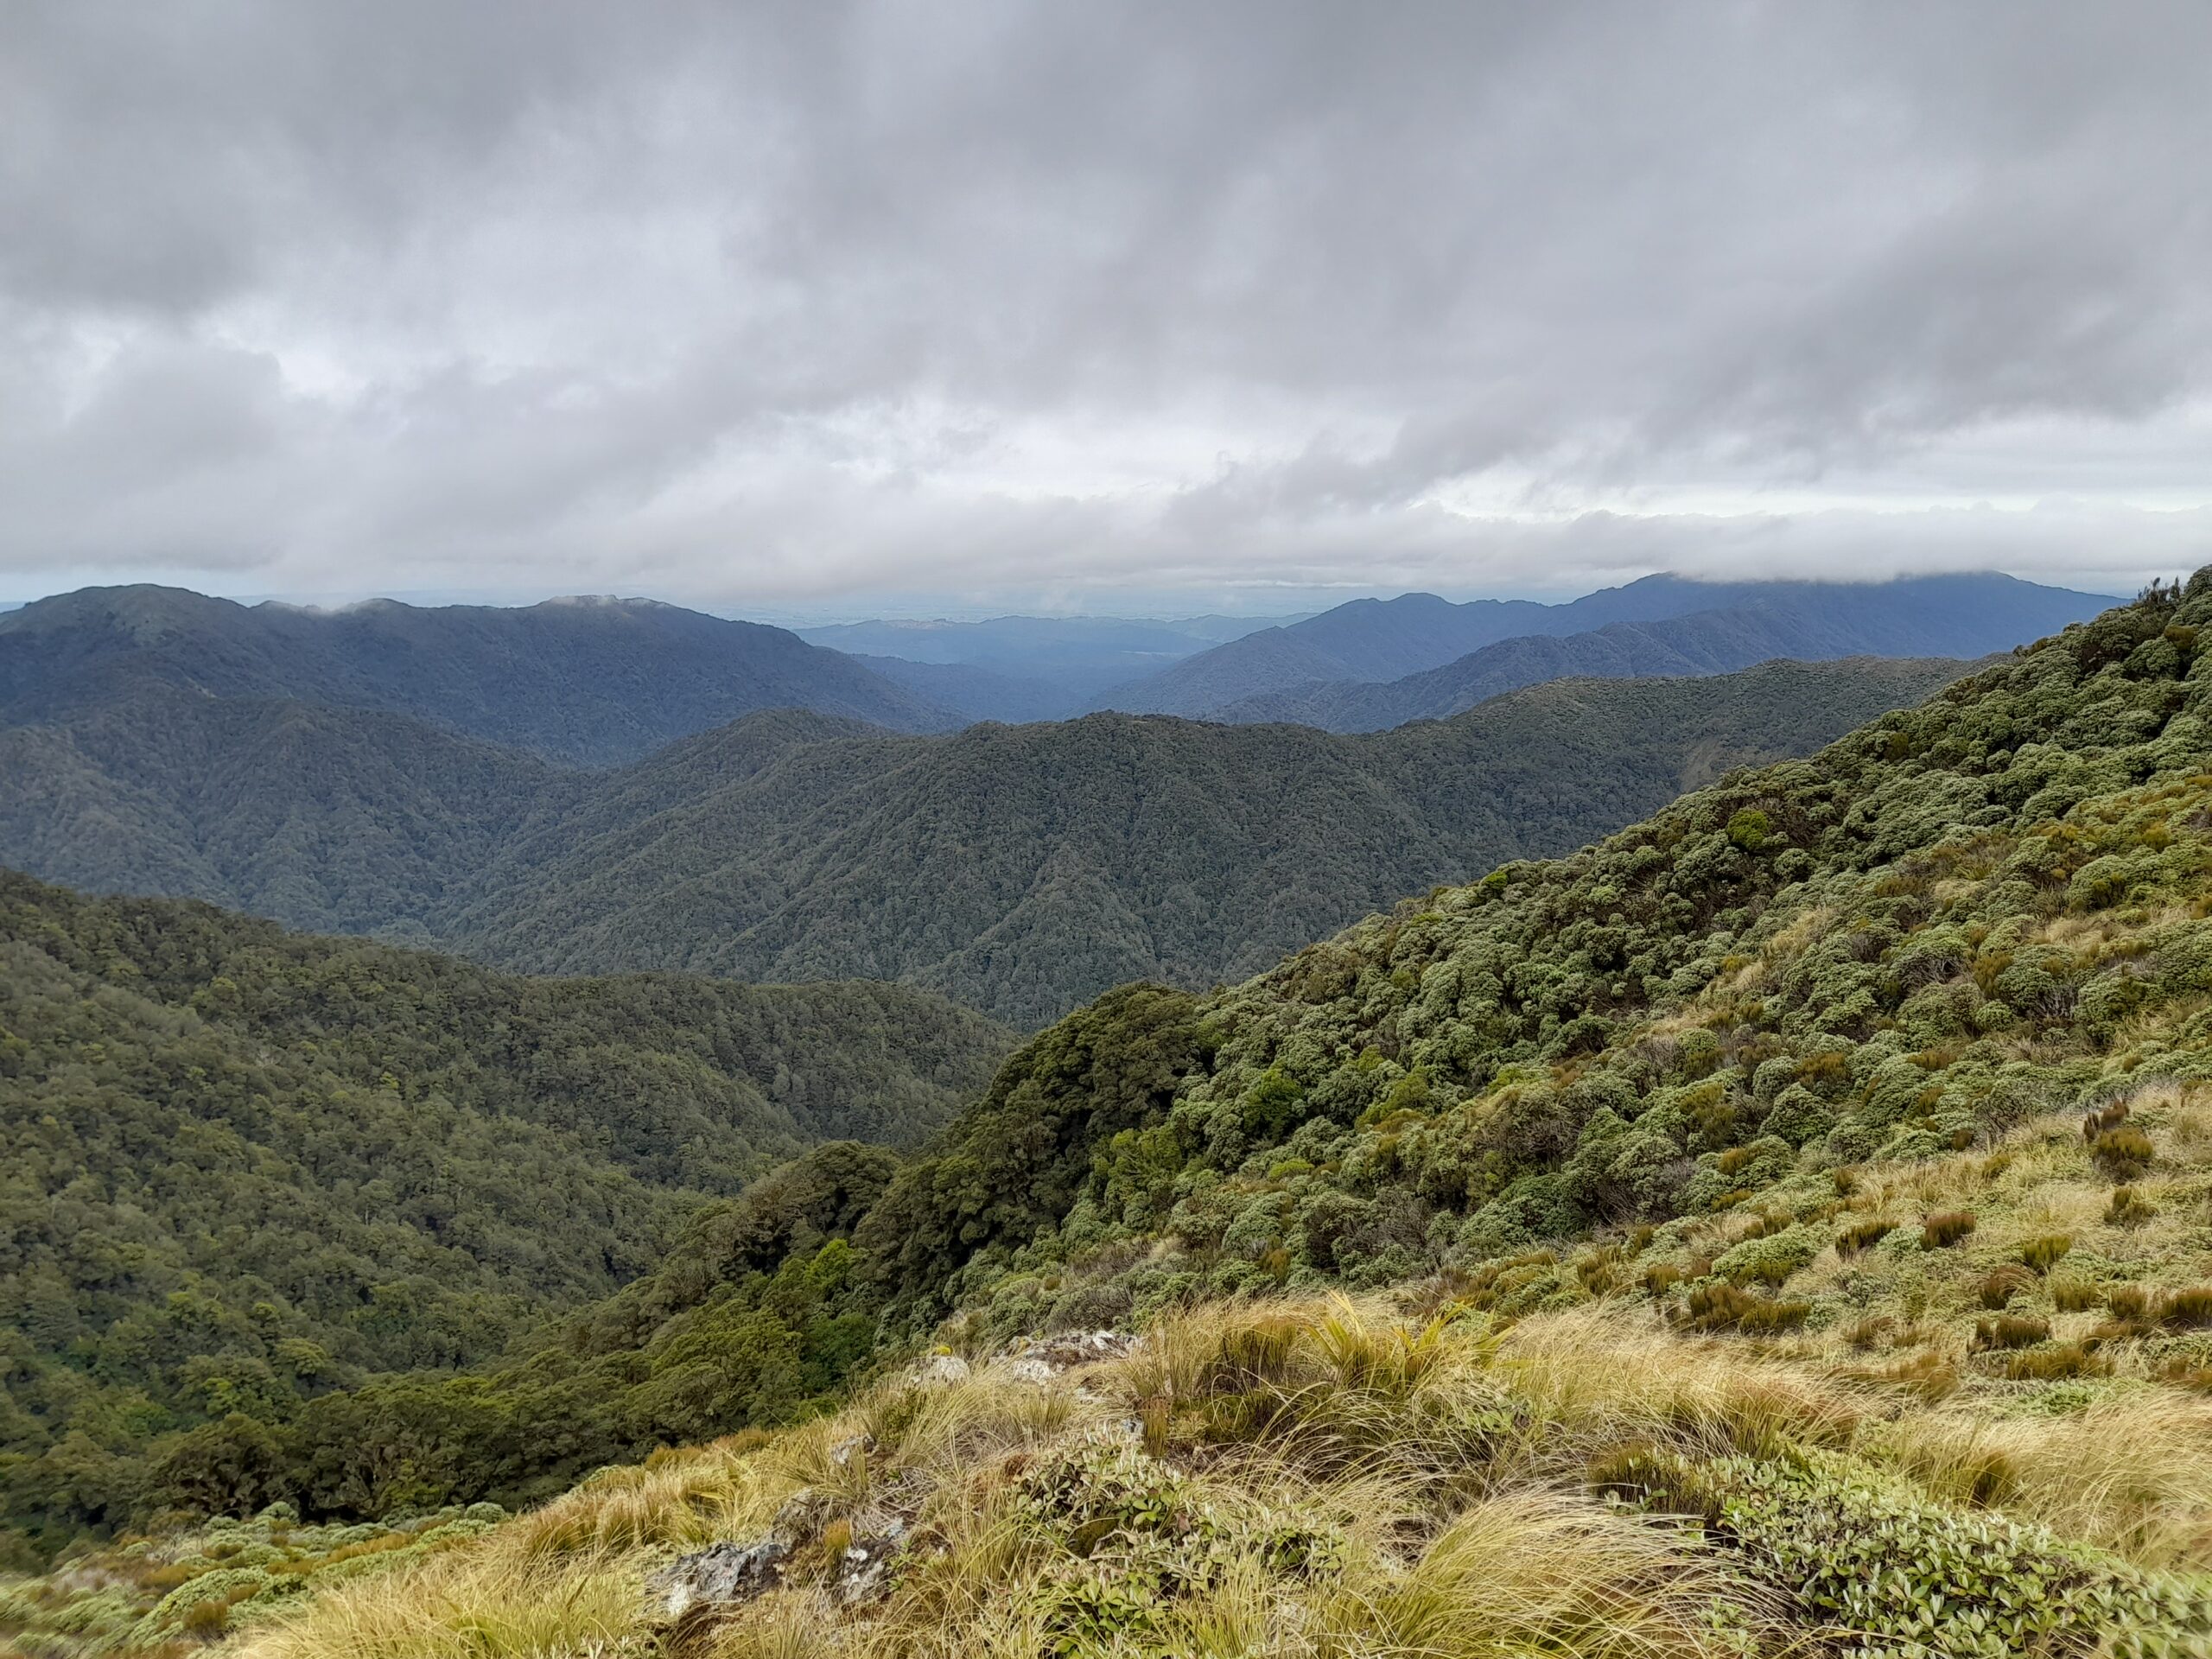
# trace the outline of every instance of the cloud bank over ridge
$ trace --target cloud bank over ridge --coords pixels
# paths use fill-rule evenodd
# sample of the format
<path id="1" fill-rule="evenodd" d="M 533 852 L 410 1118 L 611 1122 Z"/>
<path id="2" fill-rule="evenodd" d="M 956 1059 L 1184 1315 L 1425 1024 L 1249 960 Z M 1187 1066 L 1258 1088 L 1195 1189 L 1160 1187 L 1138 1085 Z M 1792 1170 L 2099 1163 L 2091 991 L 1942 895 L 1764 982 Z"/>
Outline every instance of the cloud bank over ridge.
<path id="1" fill-rule="evenodd" d="M 2113 589 L 2212 557 L 2211 101 L 2201 96 L 2212 12 L 2195 3 L 1972 8 L 1340 5 L 594 5 L 575 0 L 314 8 L 196 0 L 156 9 L 54 0 L 0 20 L 0 598 L 93 580 L 172 579 L 238 592 L 623 590 L 742 608 L 892 591 L 1091 605 L 1132 592 L 1251 607 L 1335 589 L 1562 593 L 1655 569 L 1832 575 L 1987 566 Z"/>

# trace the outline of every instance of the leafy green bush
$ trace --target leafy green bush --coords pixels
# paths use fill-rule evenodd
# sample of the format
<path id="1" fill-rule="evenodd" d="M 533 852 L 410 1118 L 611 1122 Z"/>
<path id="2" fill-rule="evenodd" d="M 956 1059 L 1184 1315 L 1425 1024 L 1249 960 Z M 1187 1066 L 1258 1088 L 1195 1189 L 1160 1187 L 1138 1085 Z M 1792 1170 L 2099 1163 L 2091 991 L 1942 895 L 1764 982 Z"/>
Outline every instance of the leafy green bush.
<path id="1" fill-rule="evenodd" d="M 1894 1493 L 1838 1464 L 1811 1458 L 1794 1465 L 1734 1458 L 1701 1464 L 1649 1448 L 1633 1448 L 1592 1470 L 1599 1490 L 1644 1510 L 1694 1516 L 1712 1542 L 1738 1554 L 1747 1568 L 1796 1605 L 1802 1618 L 1856 1640 L 1852 1651 L 1955 1656 L 2095 1652 L 2102 1641 L 2192 1641 L 2212 1637 L 2212 1600 L 2202 1590 L 2164 1582 L 1990 1514 L 1967 1514 Z"/>
<path id="2" fill-rule="evenodd" d="M 1726 1251 L 1713 1262 L 1713 1271 L 1739 1284 L 1759 1283 L 1778 1287 L 1815 1257 L 1822 1243 L 1809 1227 L 1790 1226 L 1783 1230 L 1744 1240 Z"/>
<path id="3" fill-rule="evenodd" d="M 1141 1640 L 1153 1632 L 1163 1611 L 1179 1600 L 1217 1587 L 1240 1567 L 1276 1576 L 1324 1576 L 1340 1569 L 1345 1546 L 1340 1531 L 1291 1513 L 1257 1519 L 1225 1516 L 1200 1499 L 1188 1481 L 1166 1463 L 1118 1438 L 1081 1442 L 1057 1450 L 1020 1473 L 1015 1481 L 1015 1525 L 1028 1538 L 1042 1543 L 1055 1556 L 1036 1592 L 1036 1611 L 1052 1654 L 1085 1654 Z"/>

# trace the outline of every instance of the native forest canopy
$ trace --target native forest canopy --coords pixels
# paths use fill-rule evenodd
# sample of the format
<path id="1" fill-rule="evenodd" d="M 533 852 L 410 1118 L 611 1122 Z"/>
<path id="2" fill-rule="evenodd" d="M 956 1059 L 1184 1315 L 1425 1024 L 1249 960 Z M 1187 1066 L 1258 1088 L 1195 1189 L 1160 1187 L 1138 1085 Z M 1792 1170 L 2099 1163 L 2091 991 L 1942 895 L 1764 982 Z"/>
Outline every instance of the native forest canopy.
<path id="1" fill-rule="evenodd" d="M 651 1269 L 701 1211 L 810 1145 L 846 1138 L 911 1144 L 977 1091 L 1010 1043 L 999 1027 L 925 993 L 880 983 L 756 988 L 671 976 L 530 981 L 376 944 L 308 938 L 194 904 L 86 899 L 0 874 L 0 1097 L 6 1101 L 0 1194 L 9 1239 L 0 1281 L 8 1317 L 4 1477 L 13 1513 L 48 1504 L 55 1490 L 86 1497 L 172 1427 L 232 1414 L 280 1421 L 346 1378 L 480 1361 L 550 1312 L 586 1305 Z"/>
<path id="2" fill-rule="evenodd" d="M 19 1577 L 0 1591 L 0 1625 L 27 1654 L 181 1651 L 214 1641 L 251 1656 L 675 1654 L 2194 1655 L 2212 1643 L 2212 569 L 1956 677 L 1948 667 L 1809 754 L 1740 766 L 1726 741 L 1649 762 L 1692 788 L 1602 838 L 1408 893 L 1228 988 L 1120 985 L 1020 1040 L 922 990 L 851 983 L 754 988 L 696 978 L 529 979 L 368 942 L 308 938 L 192 903 L 85 898 L 19 878 L 6 886 L 0 1074 L 10 1147 L 1 1485 Z M 1637 698 L 1727 695 L 1709 679 L 1542 686 L 1511 717 L 1631 753 Z M 776 733 L 736 728 L 676 752 L 741 791 L 790 753 Z M 614 776 L 679 814 L 698 785 L 647 766 Z M 912 741 L 806 728 L 796 752 L 836 772 L 842 746 Z M 491 825 L 483 845 L 527 845 L 533 825 Z M 1808 709 L 1778 668 L 1760 694 Z M 1101 774 L 1133 794 L 1154 760 Z"/>
<path id="3" fill-rule="evenodd" d="M 1114 985 L 1145 977 L 1198 988 L 1251 974 L 1294 947 L 1429 885 L 1466 880 L 1512 856 L 1561 853 L 1617 827 L 1734 764 L 1803 752 L 1966 671 L 1955 661 L 1779 663 L 1712 680 L 1536 686 L 1446 721 L 1351 739 L 1292 726 L 1232 728 L 1116 715 L 916 737 L 805 710 L 763 711 L 673 744 L 627 768 L 586 773 L 388 712 L 266 699 L 141 694 L 98 703 L 68 720 L 0 729 L 0 762 L 14 783 L 0 806 L 0 861 L 77 888 L 194 896 L 303 926 L 440 946 L 525 971 L 695 970 L 757 981 L 887 977 L 935 989 L 1014 1025 L 1034 1028 Z"/>
<path id="4" fill-rule="evenodd" d="M 443 728 L 582 766 L 614 764 L 754 709 L 804 706 L 904 730 L 942 729 L 960 721 L 837 652 L 811 646 L 786 631 L 641 601 L 571 598 L 524 608 L 456 606 L 422 608 L 385 600 L 324 613 L 270 602 L 248 607 L 171 588 L 86 588 L 0 614 L 0 721 L 33 724 L 138 692 L 183 702 L 194 697 L 282 699 L 417 715 Z"/>

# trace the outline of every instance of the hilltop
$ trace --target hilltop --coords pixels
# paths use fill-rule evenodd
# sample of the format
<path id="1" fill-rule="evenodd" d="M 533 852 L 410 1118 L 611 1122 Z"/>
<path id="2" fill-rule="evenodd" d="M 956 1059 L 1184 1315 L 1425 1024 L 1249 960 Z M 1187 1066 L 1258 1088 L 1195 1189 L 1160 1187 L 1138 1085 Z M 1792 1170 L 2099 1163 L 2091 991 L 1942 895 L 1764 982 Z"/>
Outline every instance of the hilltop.
<path id="1" fill-rule="evenodd" d="M 178 589 L 144 586 L 86 589 L 41 601 L 0 616 L 0 725 L 50 724 L 127 697 L 283 699 L 416 715 L 450 732 L 511 746 L 569 765 L 614 765 L 755 709 L 798 706 L 914 732 L 957 727 L 961 719 L 838 652 L 811 645 L 781 628 L 728 620 L 645 600 L 568 599 L 524 607 L 414 607 L 382 600 L 324 613 L 270 602 L 248 607 Z"/>

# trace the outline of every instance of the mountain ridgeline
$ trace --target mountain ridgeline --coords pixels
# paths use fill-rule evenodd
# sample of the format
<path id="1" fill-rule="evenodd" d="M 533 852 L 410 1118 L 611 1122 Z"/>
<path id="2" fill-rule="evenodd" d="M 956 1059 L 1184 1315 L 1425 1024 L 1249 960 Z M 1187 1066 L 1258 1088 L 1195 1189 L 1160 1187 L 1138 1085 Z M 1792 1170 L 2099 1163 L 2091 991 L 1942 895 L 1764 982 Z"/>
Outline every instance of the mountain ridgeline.
<path id="1" fill-rule="evenodd" d="M 1977 657 L 2015 647 L 2099 613 L 2110 601 L 1986 573 L 1866 584 L 1801 582 L 1708 583 L 1658 575 L 1558 606 L 1485 600 L 1457 606 L 1427 594 L 1353 602 L 1306 621 L 1231 641 L 1109 695 L 1111 707 L 1227 721 L 1296 721 L 1340 731 L 1380 730 L 1414 719 L 1443 718 L 1507 690 L 1566 676 L 1694 675 L 1730 671 L 1778 657 L 1816 660 L 1860 655 Z"/>
<path id="2" fill-rule="evenodd" d="M 975 726 L 951 736 L 906 736 L 815 713 L 756 713 L 611 772 L 580 772 L 399 715 L 302 702 L 145 692 L 100 701 L 66 720 L 0 729 L 0 861 L 79 888 L 193 896 L 307 927 L 442 945 L 526 971 L 694 970 L 759 981 L 876 977 L 925 985 L 1017 1025 L 1035 1027 L 1116 984 L 1146 978 L 1198 988 L 1238 977 L 1410 892 L 1468 879 L 1510 858 L 1567 852 L 1736 766 L 1802 753 L 1963 672 L 1956 662 L 1864 660 L 1813 665 L 1784 662 L 1705 681 L 1565 682 L 1529 689 L 1450 720 L 1358 738 L 1289 726 L 1224 727 L 1103 714 L 1059 725 Z"/>
<path id="3" fill-rule="evenodd" d="M 874 670 L 974 720 L 1018 721 L 1065 718 L 1096 709 L 1109 689 L 1145 677 L 1230 639 L 1303 618 L 1198 617 L 1169 620 L 1085 616 L 1033 617 L 1007 616 L 974 622 L 881 620 L 799 629 L 808 642 L 855 654 Z"/>
<path id="4" fill-rule="evenodd" d="M 601 766 L 633 760 L 665 743 L 761 708 L 804 707 L 906 731 L 946 729 L 961 719 L 838 652 L 810 645 L 786 631 L 642 601 L 569 599 L 521 608 L 470 607 L 416 607 L 385 600 L 324 613 L 270 603 L 248 607 L 173 588 L 86 588 L 0 615 L 0 720 L 12 726 L 47 722 L 132 694 L 293 701 L 412 715 L 453 732 L 523 749 L 570 765 Z"/>

